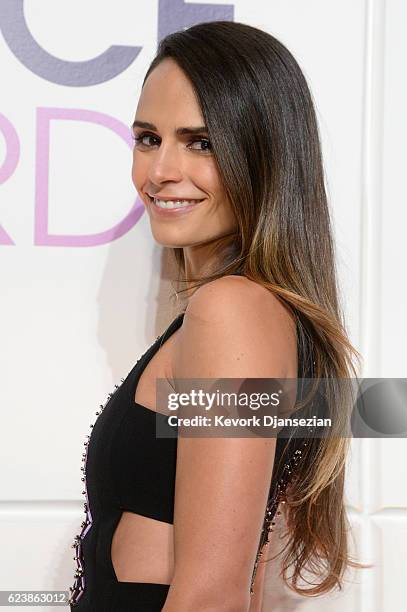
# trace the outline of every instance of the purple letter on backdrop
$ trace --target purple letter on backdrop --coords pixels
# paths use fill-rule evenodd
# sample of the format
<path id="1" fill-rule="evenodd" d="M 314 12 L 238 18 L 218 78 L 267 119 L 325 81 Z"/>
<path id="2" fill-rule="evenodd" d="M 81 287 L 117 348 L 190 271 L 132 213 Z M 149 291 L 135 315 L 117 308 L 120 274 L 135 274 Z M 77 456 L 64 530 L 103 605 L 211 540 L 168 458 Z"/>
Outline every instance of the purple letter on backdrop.
<path id="1" fill-rule="evenodd" d="M 105 82 L 114 78 L 128 68 L 140 53 L 142 47 L 134 46 L 112 46 L 96 58 L 82 62 L 62 60 L 50 54 L 39 45 L 32 35 L 27 25 L 24 14 L 24 0 L 0 0 L 0 26 L 5 40 L 10 50 L 24 66 L 35 74 L 47 80 L 57 84 L 76 87 L 93 85 Z M 92 29 L 95 24 L 89 24 Z M 79 13 L 78 19 L 82 18 Z"/>
<path id="2" fill-rule="evenodd" d="M 5 116 L 0 113 L 0 130 L 3 134 L 6 145 L 6 155 L 3 163 L 0 167 L 0 184 L 6 181 L 13 173 L 18 163 L 20 150 L 18 136 L 12 124 Z M 0 225 L 0 245 L 15 245 L 13 241 L 3 228 Z"/>
<path id="3" fill-rule="evenodd" d="M 122 236 L 134 226 L 144 211 L 144 204 L 135 205 L 124 219 L 112 228 L 100 233 L 84 235 L 49 235 L 48 230 L 48 187 L 49 165 L 49 137 L 51 120 L 63 120 L 86 121 L 99 124 L 112 130 L 132 148 L 132 140 L 129 128 L 115 118 L 103 113 L 78 109 L 38 108 L 37 113 L 36 179 L 35 214 L 35 227 L 34 244 L 51 246 L 94 246 L 107 243 Z"/>
<path id="4" fill-rule="evenodd" d="M 182 0 L 159 0 L 158 42 L 167 35 L 201 22 L 217 21 L 221 20 L 228 21 L 233 21 L 234 15 L 234 9 L 233 5 L 217 4 L 194 4 L 190 2 L 186 3 Z"/>

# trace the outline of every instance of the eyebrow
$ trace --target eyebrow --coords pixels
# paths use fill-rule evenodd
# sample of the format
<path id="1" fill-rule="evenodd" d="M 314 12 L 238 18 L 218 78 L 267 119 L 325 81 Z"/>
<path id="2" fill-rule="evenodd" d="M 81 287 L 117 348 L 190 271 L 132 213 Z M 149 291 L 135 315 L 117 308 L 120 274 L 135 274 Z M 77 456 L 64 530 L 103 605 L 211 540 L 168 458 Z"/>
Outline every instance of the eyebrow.
<path id="1" fill-rule="evenodd" d="M 188 126 L 190 127 L 180 127 L 175 130 L 176 135 L 183 135 L 204 133 L 208 133 L 208 130 L 206 126 L 200 126 L 194 127 Z M 139 120 L 135 120 L 131 127 L 134 128 L 136 127 L 158 131 L 156 127 L 151 123 Z"/>

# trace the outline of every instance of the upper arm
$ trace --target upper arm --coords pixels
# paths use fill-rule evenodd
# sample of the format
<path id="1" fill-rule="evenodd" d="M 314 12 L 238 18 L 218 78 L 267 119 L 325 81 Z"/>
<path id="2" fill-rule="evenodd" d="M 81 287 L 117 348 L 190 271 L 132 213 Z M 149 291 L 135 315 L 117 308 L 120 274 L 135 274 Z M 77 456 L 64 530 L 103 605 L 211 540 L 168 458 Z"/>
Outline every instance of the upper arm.
<path id="1" fill-rule="evenodd" d="M 179 337 L 173 368 L 174 378 L 239 378 L 296 377 L 297 341 L 294 323 L 285 306 L 267 290 L 246 278 L 236 277 L 224 277 L 203 286 L 190 298 Z"/>
<path id="2" fill-rule="evenodd" d="M 248 602 L 251 577 L 263 522 L 271 478 L 275 451 L 275 438 L 228 438 L 178 437 L 174 517 L 175 568 L 173 586 L 168 595 L 169 607 L 164 609 L 172 610 L 171 602 L 183 602 L 176 597 L 189 594 L 201 603 L 207 598 L 213 605 L 221 595 L 223 602 L 229 598 Z M 254 284 L 227 277 L 201 287 L 190 300 L 178 341 L 174 367 L 175 386 L 177 378 L 226 378 L 281 377 L 286 376 L 288 364 L 297 356 L 292 354 L 292 339 L 290 335 L 290 324 L 284 316 L 281 304 L 274 303 L 271 295 L 269 303 L 264 303 L 264 293 L 258 291 Z"/>

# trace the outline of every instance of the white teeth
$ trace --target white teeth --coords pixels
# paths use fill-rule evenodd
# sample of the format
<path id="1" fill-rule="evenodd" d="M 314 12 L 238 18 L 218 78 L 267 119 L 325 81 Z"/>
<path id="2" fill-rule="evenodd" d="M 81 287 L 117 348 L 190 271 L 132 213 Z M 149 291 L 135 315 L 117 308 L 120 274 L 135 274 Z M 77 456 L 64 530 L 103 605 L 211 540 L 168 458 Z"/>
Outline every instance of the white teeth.
<path id="1" fill-rule="evenodd" d="M 159 207 L 162 208 L 168 209 L 185 207 L 199 202 L 202 200 L 197 200 L 185 201 L 187 200 L 179 201 L 181 200 L 173 201 L 165 201 L 154 198 L 154 204 Z"/>

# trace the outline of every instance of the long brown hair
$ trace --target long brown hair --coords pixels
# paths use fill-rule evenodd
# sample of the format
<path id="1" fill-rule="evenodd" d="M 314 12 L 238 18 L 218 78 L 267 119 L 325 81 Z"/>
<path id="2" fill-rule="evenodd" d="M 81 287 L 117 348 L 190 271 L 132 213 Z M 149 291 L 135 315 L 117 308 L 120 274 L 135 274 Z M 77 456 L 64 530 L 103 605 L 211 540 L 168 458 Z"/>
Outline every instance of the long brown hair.
<path id="1" fill-rule="evenodd" d="M 203 278 L 186 278 L 182 247 L 172 249 L 179 272 L 178 283 L 196 281 L 195 287 L 237 271 L 273 292 L 289 309 L 295 317 L 304 373 L 312 360 L 314 377 L 328 379 L 327 386 L 338 422 L 344 423 L 338 381 L 358 376 L 353 359 L 360 363 L 360 355 L 349 341 L 339 300 L 333 238 L 325 185 L 319 133 L 313 100 L 305 78 L 297 62 L 285 46 L 270 34 L 246 24 L 224 21 L 201 23 L 163 38 L 145 77 L 165 58 L 172 57 L 190 80 L 198 98 L 224 189 L 231 202 L 238 226 L 237 234 L 224 240 L 223 252 L 228 254 L 214 273 Z M 289 530 L 289 539 L 282 566 L 284 581 L 297 593 L 314 596 L 341 586 L 346 566 L 364 567 L 349 557 L 344 496 L 345 462 L 350 438 L 338 435 L 310 441 L 305 459 L 296 466 L 296 476 L 290 485 L 286 505 Z M 304 589 L 298 585 L 305 569 L 320 577 L 312 588 Z M 294 568 L 289 580 L 287 570 Z"/>

